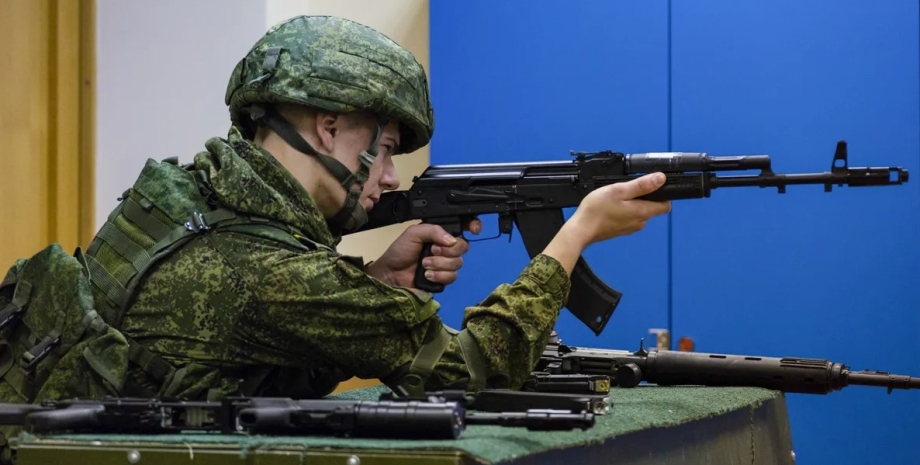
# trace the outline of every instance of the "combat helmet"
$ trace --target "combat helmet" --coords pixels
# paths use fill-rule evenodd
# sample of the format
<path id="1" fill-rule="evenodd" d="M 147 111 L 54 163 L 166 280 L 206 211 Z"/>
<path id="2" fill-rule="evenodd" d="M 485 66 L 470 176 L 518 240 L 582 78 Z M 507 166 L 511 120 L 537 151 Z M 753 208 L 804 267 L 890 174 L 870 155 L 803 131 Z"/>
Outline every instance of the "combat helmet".
<path id="1" fill-rule="evenodd" d="M 348 193 L 344 206 L 331 221 L 346 229 L 355 229 L 366 222 L 367 216 L 357 200 L 377 152 L 376 147 L 384 125 L 393 118 L 400 121 L 400 143 L 394 154 L 412 152 L 428 144 L 433 133 L 433 113 L 425 71 L 412 54 L 385 35 L 367 26 L 347 19 L 330 16 L 297 16 L 271 27 L 234 68 L 226 90 L 225 101 L 229 108 L 232 123 L 246 138 L 252 138 L 258 124 L 267 125 L 295 149 L 318 158 L 330 173 L 336 177 Z M 366 110 L 373 112 L 377 118 L 377 134 L 370 147 L 359 156 L 361 163 L 357 173 L 353 173 L 334 158 L 317 153 L 271 105 L 279 103 L 297 104 L 336 113 Z M 357 184 L 357 193 L 352 187 Z"/>

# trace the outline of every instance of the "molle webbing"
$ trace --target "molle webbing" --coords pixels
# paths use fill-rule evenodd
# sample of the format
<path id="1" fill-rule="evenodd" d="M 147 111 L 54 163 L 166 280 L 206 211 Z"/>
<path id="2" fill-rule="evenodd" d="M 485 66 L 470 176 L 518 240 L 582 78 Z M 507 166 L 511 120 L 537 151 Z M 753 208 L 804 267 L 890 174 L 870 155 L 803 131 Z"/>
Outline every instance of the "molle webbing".
<path id="1" fill-rule="evenodd" d="M 131 305 L 137 286 L 141 280 L 156 264 L 195 237 L 217 229 L 259 236 L 300 249 L 315 249 L 317 245 L 304 239 L 302 234 L 291 226 L 263 218 L 243 214 L 217 206 L 203 171 L 195 171 L 192 165 L 179 166 L 173 158 L 159 163 L 149 159 L 136 183 L 123 194 L 120 205 L 111 213 L 87 251 L 87 263 L 91 272 L 99 306 L 105 321 L 117 328 L 121 326 L 126 309 Z"/>
<path id="2" fill-rule="evenodd" d="M 24 399 L 32 401 L 62 356 L 83 338 L 88 329 L 98 334 L 106 326 L 93 308 L 87 271 L 82 262 L 82 251 L 78 248 L 74 256 L 65 253 L 58 243 L 48 246 L 28 259 L 17 261 L 0 286 L 0 302 L 6 303 L 0 311 L 0 377 Z"/>
<path id="3" fill-rule="evenodd" d="M 130 305 L 136 285 L 152 266 L 194 237 L 197 234 L 210 229 L 218 223 L 237 218 L 233 211 L 222 209 L 218 209 L 203 213 L 196 211 L 191 213 L 187 222 L 176 227 L 163 237 L 153 236 L 163 231 L 145 231 L 135 224 L 126 231 L 117 227 L 114 222 L 119 218 L 112 218 L 104 224 L 88 250 L 87 262 L 93 278 L 93 284 L 101 290 L 106 298 L 99 303 L 104 312 L 104 319 L 115 327 L 120 327 L 125 309 Z M 147 238 L 156 241 L 151 247 L 145 249 L 138 243 L 144 243 Z M 123 203 L 112 215 L 117 215 L 125 207 Z M 137 235 L 145 235 L 145 238 L 135 241 Z M 114 262 L 112 266 L 106 267 L 101 264 Z M 109 248 L 108 252 L 102 250 L 103 244 Z"/>
<path id="4" fill-rule="evenodd" d="M 244 214 L 220 207 L 213 197 L 205 172 L 195 170 L 192 164 L 180 166 L 176 159 L 167 159 L 162 162 L 148 161 L 134 185 L 122 194 L 119 206 L 111 213 L 88 249 L 84 259 L 89 272 L 97 308 L 106 323 L 120 330 L 127 310 L 130 306 L 143 277 L 165 258 L 194 238 L 219 231 L 233 232 L 268 239 L 296 250 L 314 250 L 322 246 L 306 239 L 300 231 L 289 225 L 264 218 Z M 178 384 L 184 372 L 131 339 L 130 335 L 121 331 L 131 346 L 127 358 L 156 380 L 165 383 Z"/>

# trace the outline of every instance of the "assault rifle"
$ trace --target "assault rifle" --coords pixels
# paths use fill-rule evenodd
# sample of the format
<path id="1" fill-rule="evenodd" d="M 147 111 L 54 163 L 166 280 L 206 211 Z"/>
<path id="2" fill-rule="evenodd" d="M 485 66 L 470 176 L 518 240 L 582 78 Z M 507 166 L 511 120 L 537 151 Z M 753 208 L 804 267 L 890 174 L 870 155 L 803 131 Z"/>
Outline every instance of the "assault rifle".
<path id="1" fill-rule="evenodd" d="M 544 409 L 530 409 L 519 412 L 468 412 L 462 403 L 437 399 L 423 400 L 366 401 L 325 399 L 309 400 L 295 400 L 288 398 L 228 398 L 221 401 L 173 401 L 138 398 L 106 398 L 100 400 L 82 399 L 49 401 L 39 404 L 0 404 L 0 425 L 19 425 L 30 433 L 102 433 L 157 434 L 196 431 L 230 433 L 301 435 L 324 435 L 373 438 L 430 439 L 458 439 L 468 424 L 524 427 L 530 430 L 558 431 L 593 427 L 594 413 Z"/>
<path id="2" fill-rule="evenodd" d="M 532 258 L 543 251 L 565 222 L 562 209 L 577 206 L 591 191 L 610 184 L 629 181 L 651 172 L 665 172 L 666 183 L 653 193 L 642 198 L 653 200 L 672 200 L 710 197 L 712 189 L 734 187 L 775 187 L 782 194 L 788 185 L 811 184 L 824 185 L 825 191 L 831 191 L 833 185 L 853 187 L 899 185 L 908 181 L 908 171 L 899 167 L 848 167 L 846 141 L 839 141 L 829 172 L 798 174 L 774 174 L 769 155 L 733 156 L 709 156 L 704 153 L 675 152 L 630 154 L 608 151 L 592 153 L 574 152 L 575 160 L 521 163 L 464 164 L 431 166 L 414 179 L 409 190 L 386 192 L 369 214 L 369 220 L 358 232 L 412 220 L 438 224 L 455 236 L 462 236 L 464 224 L 482 214 L 497 214 L 500 234 L 510 234 L 516 224 L 528 254 Z M 572 274 L 570 295 L 566 305 L 569 311 L 599 336 L 623 295 L 596 277 L 583 258 L 579 258 Z M 413 286 L 431 292 L 441 292 L 444 286 L 425 279 L 421 260 L 430 254 L 430 243 L 420 256 Z M 757 175 L 723 176 L 716 172 L 736 170 L 761 170 Z"/>
<path id="3" fill-rule="evenodd" d="M 881 371 L 853 371 L 846 365 L 825 360 L 793 357 L 771 357 L 656 350 L 645 351 L 641 342 L 638 351 L 596 349 L 567 346 L 560 341 L 554 331 L 532 376 L 548 376 L 570 374 L 587 374 L 609 377 L 612 385 L 630 389 L 644 382 L 660 385 L 743 386 L 759 387 L 792 393 L 825 394 L 855 385 L 886 387 L 889 394 L 895 389 L 920 389 L 920 377 L 896 375 Z M 574 389 L 569 392 L 581 392 Z"/>
<path id="4" fill-rule="evenodd" d="M 394 393 L 385 393 L 380 396 L 380 400 L 408 401 L 415 400 L 426 400 L 430 402 L 459 402 L 468 410 L 483 412 L 524 412 L 534 410 L 549 410 L 576 413 L 591 413 L 597 415 L 605 415 L 610 411 L 609 380 L 608 378 L 605 391 L 593 391 L 585 389 L 544 389 L 540 391 L 532 390 L 486 389 L 479 391 L 472 395 L 463 390 L 451 390 L 427 392 L 420 398 L 408 396 L 404 393 L 399 396 Z"/>

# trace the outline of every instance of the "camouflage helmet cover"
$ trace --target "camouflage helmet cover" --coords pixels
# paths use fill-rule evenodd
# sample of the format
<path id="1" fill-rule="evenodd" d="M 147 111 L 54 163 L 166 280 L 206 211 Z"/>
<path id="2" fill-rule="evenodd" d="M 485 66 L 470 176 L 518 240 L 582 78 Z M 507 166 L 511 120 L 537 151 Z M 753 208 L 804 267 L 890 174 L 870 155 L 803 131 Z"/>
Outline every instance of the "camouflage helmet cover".
<path id="1" fill-rule="evenodd" d="M 329 16 L 298 16 L 272 26 L 234 68 L 226 91 L 225 102 L 229 107 L 231 120 L 248 138 L 253 136 L 253 128 L 244 108 L 255 103 L 288 103 L 304 105 L 338 113 L 369 110 L 380 116 L 402 122 L 399 153 L 412 152 L 428 144 L 433 132 L 433 114 L 425 71 L 412 54 L 383 34 L 369 27 L 350 20 Z"/>

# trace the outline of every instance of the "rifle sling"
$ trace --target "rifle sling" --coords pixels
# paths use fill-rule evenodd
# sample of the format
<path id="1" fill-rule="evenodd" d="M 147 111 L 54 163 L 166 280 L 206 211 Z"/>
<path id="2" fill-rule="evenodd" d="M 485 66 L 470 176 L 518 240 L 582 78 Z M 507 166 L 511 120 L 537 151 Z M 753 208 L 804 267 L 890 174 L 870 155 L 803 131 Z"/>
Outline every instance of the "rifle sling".
<path id="1" fill-rule="evenodd" d="M 469 329 L 464 329 L 457 336 L 468 371 L 470 375 L 470 379 L 467 391 L 478 391 L 484 389 L 486 384 L 486 365 L 474 336 L 469 331 Z"/>
<path id="2" fill-rule="evenodd" d="M 410 397 L 420 397 L 424 396 L 425 390 L 425 382 L 428 378 L 437 362 L 449 344 L 452 334 L 456 334 L 456 331 L 442 324 L 437 330 L 428 333 L 429 335 L 423 343 L 413 360 L 408 371 L 400 383 Z"/>

